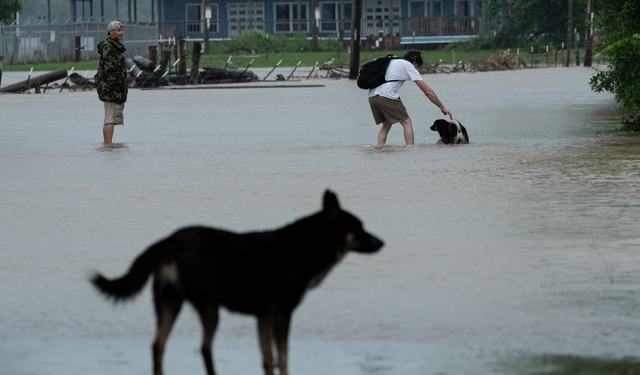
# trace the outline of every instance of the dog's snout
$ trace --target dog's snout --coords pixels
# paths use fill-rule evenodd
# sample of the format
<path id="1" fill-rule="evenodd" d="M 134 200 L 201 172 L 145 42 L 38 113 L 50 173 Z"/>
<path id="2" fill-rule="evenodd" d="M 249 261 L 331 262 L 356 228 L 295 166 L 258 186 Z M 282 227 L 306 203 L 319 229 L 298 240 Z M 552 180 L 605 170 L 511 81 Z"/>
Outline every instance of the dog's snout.
<path id="1" fill-rule="evenodd" d="M 384 243 L 384 242 L 374 236 L 371 236 L 371 241 L 372 252 L 378 251 L 379 249 L 383 247 Z"/>

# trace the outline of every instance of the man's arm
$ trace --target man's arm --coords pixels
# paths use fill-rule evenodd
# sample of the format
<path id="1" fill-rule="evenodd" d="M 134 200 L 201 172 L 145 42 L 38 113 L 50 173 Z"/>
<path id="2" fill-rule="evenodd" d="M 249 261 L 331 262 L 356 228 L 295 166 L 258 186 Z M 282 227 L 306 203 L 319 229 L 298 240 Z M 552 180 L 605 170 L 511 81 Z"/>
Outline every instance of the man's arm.
<path id="1" fill-rule="evenodd" d="M 421 81 L 414 81 L 421 90 L 433 104 L 440 108 L 441 112 L 446 115 L 449 115 L 450 118 L 453 119 L 451 112 L 445 108 L 433 90 L 429 87 L 428 87 L 424 81 L 420 80 Z"/>

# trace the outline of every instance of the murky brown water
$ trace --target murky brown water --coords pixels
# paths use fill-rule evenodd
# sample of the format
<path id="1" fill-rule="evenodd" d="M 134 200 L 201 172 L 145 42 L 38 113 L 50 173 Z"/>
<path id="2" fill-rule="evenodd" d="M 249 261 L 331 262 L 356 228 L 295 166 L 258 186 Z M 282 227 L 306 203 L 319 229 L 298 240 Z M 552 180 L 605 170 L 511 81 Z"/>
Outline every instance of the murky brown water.
<path id="1" fill-rule="evenodd" d="M 593 369 L 606 360 L 625 370 L 637 370 L 638 362 L 617 360 L 640 353 L 640 236 L 638 229 L 640 214 L 640 136 L 620 132 L 612 96 L 592 93 L 587 85 L 589 69 L 562 68 L 495 73 L 424 76 L 444 103 L 467 128 L 472 144 L 452 147 L 435 145 L 438 136 L 427 128 L 440 115 L 412 83 L 406 83 L 400 93 L 414 121 L 417 146 L 405 147 L 400 128 L 393 127 L 386 147 L 373 146 L 377 132 L 366 102 L 366 93 L 348 81 L 322 81 L 324 88 L 167 91 L 133 91 L 125 110 L 126 125 L 115 129 L 115 148 L 101 146 L 101 106 L 94 93 L 0 96 L 0 257 L 0 357 L 7 374 L 63 374 L 150 373 L 149 349 L 154 327 L 149 291 L 132 303 L 116 307 L 103 302 L 86 281 L 87 272 L 98 268 L 109 275 L 120 274 L 145 246 L 181 226 L 198 223 L 240 231 L 272 228 L 317 210 L 325 187 L 336 191 L 345 207 L 362 218 L 368 228 L 388 244 L 375 256 L 350 255 L 296 311 L 291 339 L 291 362 L 293 374 L 519 374 L 563 367 L 569 357 Z M 219 373 L 260 373 L 253 319 L 224 314 L 215 347 Z M 167 373 L 203 373 L 198 351 L 200 335 L 196 316 L 186 308 L 168 345 Z"/>

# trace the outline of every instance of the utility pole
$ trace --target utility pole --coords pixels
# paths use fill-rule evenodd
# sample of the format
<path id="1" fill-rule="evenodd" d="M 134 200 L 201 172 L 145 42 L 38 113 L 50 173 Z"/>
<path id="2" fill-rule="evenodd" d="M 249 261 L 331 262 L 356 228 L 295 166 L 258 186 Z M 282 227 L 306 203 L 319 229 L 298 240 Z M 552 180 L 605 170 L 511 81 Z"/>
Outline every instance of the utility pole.
<path id="1" fill-rule="evenodd" d="M 72 22 L 76 22 L 77 21 L 76 4 L 76 0 L 70 0 L 70 13 L 72 21 Z M 17 0 L 16 1 L 17 3 Z"/>
<path id="2" fill-rule="evenodd" d="M 570 66 L 570 55 L 572 43 L 573 23 L 573 4 L 572 0 L 569 0 L 568 18 L 567 39 L 567 59 L 565 64 L 566 68 Z"/>
<path id="3" fill-rule="evenodd" d="M 312 34 L 312 52 L 317 52 L 318 48 L 318 17 L 316 17 L 316 14 L 317 0 L 312 0 L 312 7 L 313 19 L 312 23 L 313 27 Z"/>
<path id="4" fill-rule="evenodd" d="M 350 67 L 350 71 L 349 78 L 353 80 L 357 79 L 359 71 L 360 65 L 360 46 L 361 24 L 361 0 L 353 0 L 352 13 L 351 31 L 350 44 L 351 48 Z"/>
<path id="5" fill-rule="evenodd" d="M 18 4 L 18 0 L 14 0 L 14 18 L 16 30 L 14 40 L 14 53 L 12 57 L 11 62 L 12 63 L 19 58 L 20 37 L 19 34 L 19 25 Z"/>
<path id="6" fill-rule="evenodd" d="M 203 33 L 204 53 L 205 55 L 210 53 L 210 46 L 209 41 L 210 37 L 209 28 L 209 22 L 207 16 L 208 0 L 202 0 L 202 13 L 203 29 Z"/>
<path id="7" fill-rule="evenodd" d="M 592 27 L 593 18 L 592 9 L 592 0 L 588 0 L 587 9 L 587 20 L 586 24 L 587 26 L 585 32 L 585 53 L 584 66 L 588 67 L 592 66 L 592 39 L 593 37 L 591 33 Z"/>

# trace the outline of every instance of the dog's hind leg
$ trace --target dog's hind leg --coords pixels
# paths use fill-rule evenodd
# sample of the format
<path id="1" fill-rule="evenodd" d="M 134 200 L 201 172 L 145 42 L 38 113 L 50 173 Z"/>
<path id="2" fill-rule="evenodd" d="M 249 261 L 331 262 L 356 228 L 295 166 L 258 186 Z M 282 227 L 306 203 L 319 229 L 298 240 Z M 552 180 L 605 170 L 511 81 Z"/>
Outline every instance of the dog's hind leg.
<path id="1" fill-rule="evenodd" d="M 199 314 L 203 327 L 203 338 L 201 352 L 202 353 L 206 369 L 208 375 L 215 375 L 213 364 L 212 343 L 218 323 L 218 311 L 217 306 L 209 306 L 203 309 L 198 309 Z"/>
<path id="2" fill-rule="evenodd" d="M 288 335 L 290 324 L 291 313 L 281 313 L 273 315 L 273 324 L 275 341 L 278 353 L 278 359 L 279 375 L 288 375 L 287 361 L 288 345 Z"/>
<path id="3" fill-rule="evenodd" d="M 272 347 L 274 341 L 273 318 L 271 315 L 257 316 L 258 324 L 258 330 L 259 340 L 262 356 L 265 375 L 274 375 L 274 371 Z"/>
<path id="4" fill-rule="evenodd" d="M 154 375 L 162 375 L 162 361 L 165 344 L 174 323 L 179 313 L 184 300 L 182 296 L 174 286 L 156 278 L 154 281 L 154 299 L 157 318 L 157 329 L 155 341 L 152 347 Z"/>

